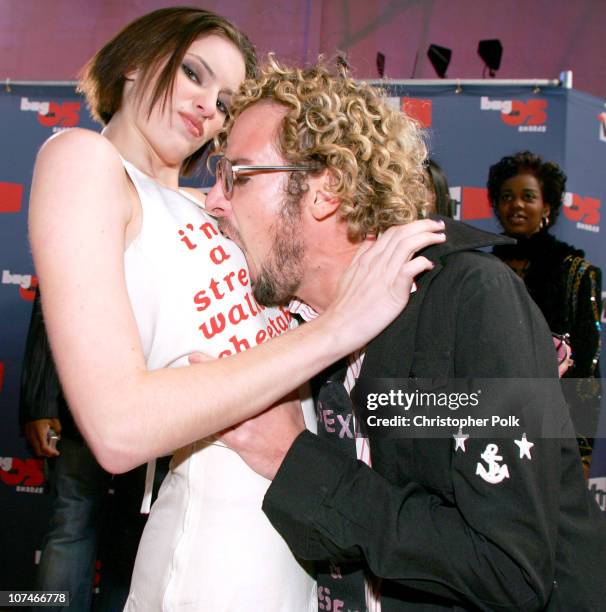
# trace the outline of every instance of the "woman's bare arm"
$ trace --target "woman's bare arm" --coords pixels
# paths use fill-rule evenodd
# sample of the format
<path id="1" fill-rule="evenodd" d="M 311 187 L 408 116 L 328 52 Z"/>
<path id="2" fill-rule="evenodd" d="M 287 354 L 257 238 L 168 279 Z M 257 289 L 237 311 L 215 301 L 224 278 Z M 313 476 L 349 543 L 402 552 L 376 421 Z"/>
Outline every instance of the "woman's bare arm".
<path id="1" fill-rule="evenodd" d="M 182 368 L 147 371 L 125 282 L 124 265 L 125 232 L 132 212 L 132 196 L 122 163 L 111 143 L 93 132 L 75 130 L 48 141 L 39 154 L 34 175 L 30 207 L 30 234 L 35 265 L 39 276 L 48 335 L 67 400 L 81 430 L 101 465 L 110 472 L 121 472 L 253 416 L 322 369 L 371 339 L 396 316 L 406 304 L 414 276 L 431 265 L 423 257 L 409 261 L 415 251 L 444 238 L 434 233 L 438 225 L 430 221 L 388 232 L 371 251 L 363 249 L 346 275 L 338 299 L 318 320 L 255 348 L 231 357 Z"/>

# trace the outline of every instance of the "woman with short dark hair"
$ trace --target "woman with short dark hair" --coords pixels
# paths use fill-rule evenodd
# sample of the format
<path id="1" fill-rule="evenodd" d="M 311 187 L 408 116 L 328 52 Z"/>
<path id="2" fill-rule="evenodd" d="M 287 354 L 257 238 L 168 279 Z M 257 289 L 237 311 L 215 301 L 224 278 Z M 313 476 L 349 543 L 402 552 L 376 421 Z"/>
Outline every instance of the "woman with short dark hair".
<path id="1" fill-rule="evenodd" d="M 403 247 L 383 256 L 397 259 L 387 270 L 374 261 L 395 237 L 414 235 L 418 249 L 444 238 L 424 230 L 439 227 L 426 220 L 380 237 L 375 248 L 363 247 L 335 301 L 317 320 L 288 333 L 291 315 L 283 309 L 259 307 L 251 291 L 251 279 L 243 253 L 218 231 L 216 221 L 205 212 L 203 195 L 180 188 L 179 177 L 195 168 L 228 117 L 232 97 L 245 78 L 255 75 L 254 49 L 248 39 L 223 17 L 197 8 L 168 8 L 150 13 L 129 24 L 100 50 L 85 69 L 81 85 L 94 115 L 106 126 L 102 134 L 78 128 L 57 134 L 42 147 L 37 159 L 30 201 L 30 235 L 50 343 L 66 400 L 85 439 L 101 465 L 109 472 L 122 472 L 155 457 L 174 453 L 170 472 L 153 507 L 139 548 L 127 611 L 171 609 L 231 611 L 255 609 L 306 612 L 315 604 L 312 581 L 260 510 L 268 481 L 252 472 L 218 437 L 220 432 L 281 402 L 280 408 L 297 427 L 305 427 L 299 398 L 283 398 L 324 368 L 368 342 L 405 307 L 414 275 L 432 265 L 424 257 L 408 261 L 416 249 Z M 188 366 L 188 355 L 198 351 L 217 359 Z"/>
<path id="2" fill-rule="evenodd" d="M 601 271 L 586 260 L 584 252 L 555 238 L 549 231 L 556 222 L 561 209 L 567 178 L 559 166 L 528 151 L 503 158 L 490 168 L 487 188 L 496 215 L 506 234 L 517 239 L 516 245 L 496 246 L 493 253 L 505 262 L 523 279 L 530 294 L 541 310 L 552 332 L 559 335 L 569 335 L 573 363 L 564 376 L 569 379 L 577 379 L 573 385 L 564 380 L 564 388 L 579 435 L 580 450 L 587 470 L 591 454 L 591 439 L 599 414 L 599 372 L 601 293 Z"/>

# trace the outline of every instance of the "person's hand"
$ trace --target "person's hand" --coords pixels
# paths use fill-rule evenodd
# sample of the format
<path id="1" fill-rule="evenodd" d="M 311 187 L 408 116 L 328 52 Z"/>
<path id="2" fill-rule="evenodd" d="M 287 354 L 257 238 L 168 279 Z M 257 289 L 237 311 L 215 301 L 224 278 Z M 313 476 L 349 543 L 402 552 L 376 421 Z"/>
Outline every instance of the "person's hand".
<path id="1" fill-rule="evenodd" d="M 243 422 L 215 435 L 212 439 L 220 439 L 230 448 L 239 454 L 252 470 L 266 478 L 273 479 L 294 439 L 305 429 L 305 424 L 301 404 L 297 389 L 281 401 L 255 417 Z M 189 364 L 195 364 L 215 359 L 199 351 L 188 355 Z"/>
<path id="2" fill-rule="evenodd" d="M 562 335 L 552 333 L 552 340 L 553 340 L 557 358 L 558 368 L 558 375 L 561 379 L 567 371 L 574 365 L 574 361 L 572 358 L 572 349 L 568 334 Z"/>
<path id="3" fill-rule="evenodd" d="M 419 251 L 433 244 L 443 243 L 446 239 L 443 222 L 425 219 L 390 228 L 376 239 L 369 239 L 362 244 L 340 281 L 336 297 L 326 311 L 324 317 L 330 317 L 337 333 L 338 342 L 351 343 L 350 352 L 363 346 L 377 335 L 395 319 L 408 303 L 415 276 L 433 268 L 431 261 L 425 257 L 414 255 Z"/>
<path id="4" fill-rule="evenodd" d="M 239 454 L 249 467 L 262 476 L 268 479 L 273 479 L 290 447 L 298 435 L 305 429 L 305 425 L 300 401 L 296 390 L 279 403 L 259 415 L 223 432 L 221 439 L 227 446 Z"/>
<path id="5" fill-rule="evenodd" d="M 53 418 L 50 419 L 46 418 L 26 422 L 24 428 L 25 437 L 32 448 L 36 456 L 41 457 L 55 457 L 61 455 L 57 449 L 50 446 L 47 439 L 49 428 L 53 428 L 57 434 L 61 434 L 61 424 L 59 419 Z"/>

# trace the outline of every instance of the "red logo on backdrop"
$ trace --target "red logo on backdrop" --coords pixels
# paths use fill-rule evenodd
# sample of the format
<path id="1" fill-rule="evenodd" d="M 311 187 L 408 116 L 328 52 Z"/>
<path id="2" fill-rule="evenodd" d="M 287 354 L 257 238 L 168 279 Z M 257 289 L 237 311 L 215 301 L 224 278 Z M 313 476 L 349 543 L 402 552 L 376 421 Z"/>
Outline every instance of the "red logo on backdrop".
<path id="1" fill-rule="evenodd" d="M 64 102 L 60 104 L 50 101 L 48 113 L 44 115 L 40 113 L 38 115 L 38 120 L 40 124 L 46 127 L 73 127 L 79 124 L 79 113 L 81 105 L 79 102 Z"/>
<path id="2" fill-rule="evenodd" d="M 61 103 L 50 101 L 38 101 L 30 100 L 23 96 L 20 101 L 20 110 L 27 112 L 36 112 L 40 124 L 44 126 L 53 128 L 53 131 L 78 125 L 80 118 L 79 114 L 81 106 L 80 102 L 69 101 Z"/>
<path id="3" fill-rule="evenodd" d="M 486 188 L 468 187 L 453 187 L 449 189 L 451 197 L 457 202 L 457 209 L 459 213 L 457 217 L 461 220 L 472 220 L 487 219 L 493 217 L 493 212 L 492 207 L 489 201 Z"/>
<path id="4" fill-rule="evenodd" d="M 0 362 L 0 391 L 2 391 L 4 382 L 4 373 L 5 369 L 4 362 Z"/>
<path id="5" fill-rule="evenodd" d="M 23 193 L 23 185 L 16 183 L 0 182 L 0 213 L 9 213 L 20 212 Z"/>
<path id="6" fill-rule="evenodd" d="M 43 459 L 23 459 L 16 457 L 0 457 L 0 481 L 9 486 L 14 486 L 18 492 L 37 493 L 42 493 L 44 484 Z"/>
<path id="7" fill-rule="evenodd" d="M 576 228 L 588 231 L 599 232 L 601 202 L 598 198 L 584 197 L 573 193 L 567 192 L 564 196 L 564 204 L 563 211 L 566 218 L 576 224 Z"/>
<path id="8" fill-rule="evenodd" d="M 606 142 L 606 112 L 602 112 L 597 116 L 599 123 L 599 136 L 600 140 Z"/>
<path id="9" fill-rule="evenodd" d="M 30 287 L 26 288 L 20 287 L 19 290 L 20 297 L 24 300 L 28 302 L 33 302 L 35 297 L 35 290 L 38 285 L 38 281 L 37 276 L 33 275 L 31 281 Z"/>
<path id="10" fill-rule="evenodd" d="M 432 125 L 432 100 L 428 99 L 424 99 L 403 97 L 401 100 L 401 110 L 409 116 L 418 121 L 422 127 L 427 128 Z"/>
<path id="11" fill-rule="evenodd" d="M 1 277 L 1 283 L 8 285 L 18 285 L 20 297 L 25 301 L 32 302 L 35 296 L 35 289 L 38 285 L 38 280 L 35 275 L 14 273 L 7 269 L 3 269 Z"/>
<path id="12" fill-rule="evenodd" d="M 525 102 L 516 100 L 512 101 L 512 111 L 508 114 L 501 114 L 501 118 L 504 123 L 514 126 L 544 126 L 547 120 L 547 114 L 546 112 L 548 104 L 546 100 L 540 99 L 536 99 Z"/>
<path id="13" fill-rule="evenodd" d="M 519 132 L 545 132 L 546 128 L 548 103 L 547 100 L 537 98 L 525 101 L 517 100 L 502 100 L 492 99 L 487 96 L 482 96 L 480 100 L 480 109 L 483 111 L 500 111 L 501 119 L 505 124 L 512 126 L 517 127 Z"/>

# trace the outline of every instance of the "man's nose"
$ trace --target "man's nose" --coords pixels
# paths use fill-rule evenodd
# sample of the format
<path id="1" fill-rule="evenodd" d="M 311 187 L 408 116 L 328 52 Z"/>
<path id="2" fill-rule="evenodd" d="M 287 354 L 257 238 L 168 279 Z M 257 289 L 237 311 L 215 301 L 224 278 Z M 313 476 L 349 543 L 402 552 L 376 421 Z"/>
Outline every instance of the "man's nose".
<path id="1" fill-rule="evenodd" d="M 231 211 L 231 207 L 229 201 L 225 197 L 219 181 L 217 181 L 207 194 L 205 208 L 208 213 L 216 217 L 226 217 Z"/>

